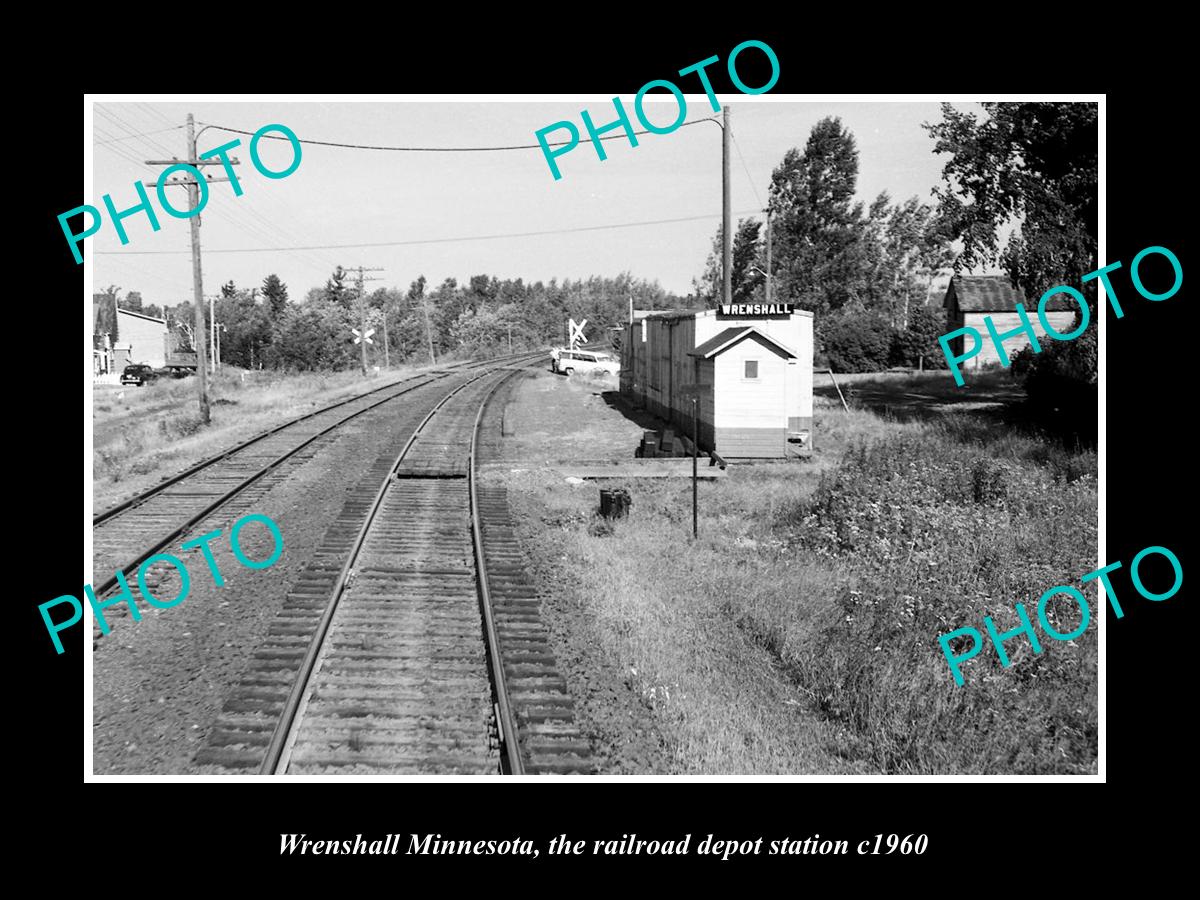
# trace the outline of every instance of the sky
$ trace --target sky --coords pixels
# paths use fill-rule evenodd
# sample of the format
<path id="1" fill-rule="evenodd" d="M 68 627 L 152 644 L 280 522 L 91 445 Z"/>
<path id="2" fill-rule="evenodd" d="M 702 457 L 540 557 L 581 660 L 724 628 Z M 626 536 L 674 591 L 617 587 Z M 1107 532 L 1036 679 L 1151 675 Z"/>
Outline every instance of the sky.
<path id="1" fill-rule="evenodd" d="M 235 197 L 229 183 L 214 183 L 200 222 L 205 295 L 231 279 L 241 287 L 258 286 L 270 272 L 280 275 L 295 300 L 326 281 L 335 266 L 382 268 L 372 286 L 406 287 L 421 274 L 434 286 L 449 276 L 463 282 L 477 273 L 530 281 L 631 273 L 683 296 L 701 273 L 721 216 L 721 128 L 697 123 L 665 135 L 645 134 L 633 148 L 623 139 L 603 142 L 609 159 L 600 162 L 584 130 L 579 111 L 587 109 L 598 127 L 616 118 L 611 99 L 592 96 L 564 102 L 377 102 L 104 102 L 93 105 L 93 195 L 82 200 L 102 209 L 105 192 L 119 211 L 137 204 L 133 181 L 153 182 L 162 168 L 144 162 L 185 156 L 185 115 L 193 113 L 197 122 L 254 132 L 265 124 L 283 123 L 303 139 L 367 145 L 449 147 L 536 144 L 535 132 L 560 120 L 573 121 L 583 135 L 580 145 L 557 159 L 563 178 L 555 181 L 540 149 L 465 153 L 395 152 L 304 145 L 300 166 L 287 178 L 267 179 L 253 168 L 246 136 L 208 128 L 197 137 L 200 153 L 239 137 L 243 143 L 232 152 L 244 193 Z M 941 121 L 938 103 L 800 102 L 780 96 L 718 95 L 729 103 L 732 126 L 731 194 L 734 216 L 758 215 L 766 200 L 771 173 L 791 147 L 802 148 L 813 126 L 824 116 L 838 116 L 855 136 L 859 153 L 858 196 L 866 203 L 885 190 L 897 201 L 914 195 L 930 203 L 944 163 L 921 123 Z M 109 218 L 85 246 L 93 255 L 95 290 L 111 284 L 141 293 L 145 302 L 170 305 L 192 298 L 189 222 L 164 215 L 148 186 L 162 228 L 155 233 L 142 212 L 124 220 L 130 243 L 122 246 Z M 260 158 L 271 169 L 284 169 L 292 157 L 284 141 L 262 141 Z M 667 125 L 678 111 L 674 101 L 645 103 L 650 121 Z M 714 115 L 704 95 L 687 95 L 687 120 Z M 572 232 L 567 229 L 669 220 L 689 221 Z M 167 188 L 174 206 L 186 208 L 183 188 Z M 636 128 L 632 97 L 622 97 Z M 565 140 L 566 131 L 555 131 L 547 140 Z M 540 235 L 473 238 L 547 231 Z M 401 246 L 328 246 L 391 243 Z"/>

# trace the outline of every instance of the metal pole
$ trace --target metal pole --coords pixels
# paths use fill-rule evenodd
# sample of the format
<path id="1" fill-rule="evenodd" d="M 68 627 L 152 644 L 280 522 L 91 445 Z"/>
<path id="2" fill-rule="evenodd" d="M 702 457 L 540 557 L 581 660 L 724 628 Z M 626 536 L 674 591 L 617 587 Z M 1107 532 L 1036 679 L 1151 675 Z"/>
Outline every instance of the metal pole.
<path id="1" fill-rule="evenodd" d="M 199 215 L 193 215 L 190 219 L 190 231 L 193 267 L 194 299 L 195 348 L 197 355 L 197 381 L 200 419 L 204 425 L 211 422 L 205 359 L 203 294 L 199 231 L 200 219 Z M 188 159 L 193 162 L 198 160 L 193 115 L 188 113 L 187 120 Z M 188 184 L 189 209 L 195 209 L 199 204 L 198 183 Z"/>
<path id="2" fill-rule="evenodd" d="M 693 535 L 694 539 L 698 537 L 698 397 L 692 397 L 693 411 L 693 479 Z"/>
<path id="3" fill-rule="evenodd" d="M 770 305 L 772 297 L 772 251 L 771 228 L 771 209 L 768 205 L 766 211 L 766 303 Z"/>
<path id="4" fill-rule="evenodd" d="M 731 214 L 730 144 L 731 136 L 729 119 L 730 109 L 727 103 L 723 109 L 722 177 L 723 201 L 723 303 L 727 305 L 732 304 L 732 273 L 731 269 L 732 241 Z"/>

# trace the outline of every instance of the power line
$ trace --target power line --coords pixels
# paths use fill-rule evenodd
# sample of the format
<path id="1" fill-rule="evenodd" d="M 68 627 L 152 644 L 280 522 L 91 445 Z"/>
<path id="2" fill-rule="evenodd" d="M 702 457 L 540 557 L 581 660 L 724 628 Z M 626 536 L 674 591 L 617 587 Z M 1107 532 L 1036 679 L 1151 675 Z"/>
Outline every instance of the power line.
<path id="1" fill-rule="evenodd" d="M 756 198 L 759 202 L 760 210 L 764 206 L 760 196 L 755 185 L 747 164 L 736 138 L 736 135 L 731 133 L 731 136 L 738 155 Z"/>
<path id="2" fill-rule="evenodd" d="M 452 147 L 411 147 L 351 144 L 296 138 L 302 144 L 307 144 L 352 149 L 405 152 L 479 152 L 542 149 L 542 144 L 513 145 L 508 146 Z M 255 132 L 202 122 L 203 126 L 228 132 L 253 136 Z M 712 118 L 703 118 L 682 123 L 679 127 L 684 127 L 707 121 L 716 121 Z M 599 137 L 599 140 L 614 140 L 627 136 L 623 133 Z M 289 140 L 288 136 L 262 135 L 264 139 Z M 570 141 L 548 142 L 547 147 L 561 146 L 571 143 Z M 636 136 L 653 133 L 647 129 L 633 132 Z"/>
<path id="3" fill-rule="evenodd" d="M 304 250 L 349 249 L 436 244 L 554 235 L 659 225 L 696 221 L 721 217 L 720 212 L 702 215 L 658 220 L 588 226 L 525 232 L 399 241 L 283 247 L 208 249 L 207 254 L 224 253 L 281 252 Z M 191 251 L 92 251 L 104 255 L 174 255 Z M 762 211 L 758 209 L 736 211 L 738 215 L 749 215 Z"/>
<path id="4" fill-rule="evenodd" d="M 301 243 L 303 239 L 288 232 L 259 214 L 245 204 L 226 206 L 223 195 L 214 194 L 209 209 L 216 219 L 240 228 L 254 239 L 272 243 Z M 101 114 L 96 121 L 115 131 L 117 127 L 131 133 L 124 139 L 131 140 L 137 139 L 138 146 L 131 147 L 118 144 L 103 148 L 140 168 L 150 169 L 145 164 L 145 160 L 136 156 L 137 150 L 144 150 L 151 155 L 165 154 L 169 157 L 176 156 L 173 152 L 156 141 L 142 140 L 147 134 L 160 132 L 133 133 L 139 125 L 134 118 L 127 121 L 108 109 L 96 107 Z M 313 269 L 335 269 L 336 263 L 323 254 L 315 254 L 318 259 L 308 258 L 298 251 L 294 251 Z M 95 129 L 104 138 L 111 138 L 110 134 L 100 130 L 98 124 Z M 259 223 L 243 220 L 244 215 L 258 219 Z M 186 127 L 181 125 L 163 131 L 175 130 Z M 157 146 L 157 150 L 149 149 L 152 144 Z"/>
<path id="5" fill-rule="evenodd" d="M 181 125 L 171 126 L 172 127 L 153 131 L 139 133 L 122 137 L 113 138 L 109 140 L 95 141 L 96 144 L 101 145 L 129 140 L 136 138 L 159 134 L 180 129 L 185 127 Z"/>
<path id="6" fill-rule="evenodd" d="M 143 102 L 139 102 L 134 104 L 169 125 L 173 123 L 171 119 L 155 107 Z"/>
<path id="7" fill-rule="evenodd" d="M 151 146 L 155 148 L 154 152 L 174 156 L 174 153 L 157 140 L 138 135 L 134 127 L 130 125 L 113 111 L 98 105 L 94 107 L 95 112 L 103 116 L 106 122 L 116 126 L 126 133 L 130 139 L 138 138 L 147 146 Z"/>
<path id="8" fill-rule="evenodd" d="M 144 168 L 144 161 L 136 156 L 131 149 L 120 145 L 114 145 L 114 140 L 96 141 L 98 146 L 127 162 L 131 163 L 140 168 Z M 96 134 L 107 136 L 107 133 L 96 127 L 95 130 Z"/>

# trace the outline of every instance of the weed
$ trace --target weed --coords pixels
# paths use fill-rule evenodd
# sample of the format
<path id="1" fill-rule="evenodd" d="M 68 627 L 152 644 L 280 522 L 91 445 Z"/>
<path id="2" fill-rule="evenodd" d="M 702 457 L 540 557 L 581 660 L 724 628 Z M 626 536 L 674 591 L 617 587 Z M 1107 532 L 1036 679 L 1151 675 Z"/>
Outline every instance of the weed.
<path id="1" fill-rule="evenodd" d="M 1097 649 L 1095 628 L 1070 643 L 1048 643 L 1037 656 L 1026 643 L 1009 642 L 1013 665 L 1005 670 L 986 650 L 966 668 L 967 686 L 954 685 L 936 637 L 963 625 L 977 625 L 990 614 L 1001 631 L 1017 625 L 1013 604 L 1035 598 L 1053 584 L 1074 584 L 1095 558 L 1097 512 L 1094 480 L 1087 476 L 1088 461 L 1052 457 L 1050 467 L 1020 466 L 946 439 L 935 430 L 928 435 L 860 445 L 848 452 L 837 472 L 824 478 L 813 499 L 784 506 L 775 523 L 797 555 L 815 554 L 856 574 L 862 590 L 842 589 L 812 632 L 788 632 L 788 610 L 777 608 L 750 611 L 750 630 L 814 693 L 821 713 L 850 729 L 864 758 L 885 772 L 962 772 L 1085 773 L 1093 767 L 1097 749 L 1096 687 Z M 1071 631 L 1078 619 L 1057 627 Z"/>
<path id="2" fill-rule="evenodd" d="M 587 533 L 593 537 L 606 537 L 614 534 L 614 526 L 610 521 L 596 515 L 588 526 Z"/>
<path id="3" fill-rule="evenodd" d="M 178 412 L 158 421 L 158 429 L 165 438 L 174 439 L 195 435 L 205 426 L 199 414 Z"/>

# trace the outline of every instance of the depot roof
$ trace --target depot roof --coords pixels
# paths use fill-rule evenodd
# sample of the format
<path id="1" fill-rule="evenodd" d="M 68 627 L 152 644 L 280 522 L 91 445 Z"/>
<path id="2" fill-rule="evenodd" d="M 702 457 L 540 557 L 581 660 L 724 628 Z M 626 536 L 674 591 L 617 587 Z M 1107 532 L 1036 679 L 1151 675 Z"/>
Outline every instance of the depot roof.
<path id="1" fill-rule="evenodd" d="M 728 349 L 753 334 L 761 341 L 778 349 L 782 354 L 794 358 L 799 358 L 795 352 L 769 335 L 752 326 L 739 326 L 725 329 L 690 351 L 688 355 L 708 359 Z"/>

